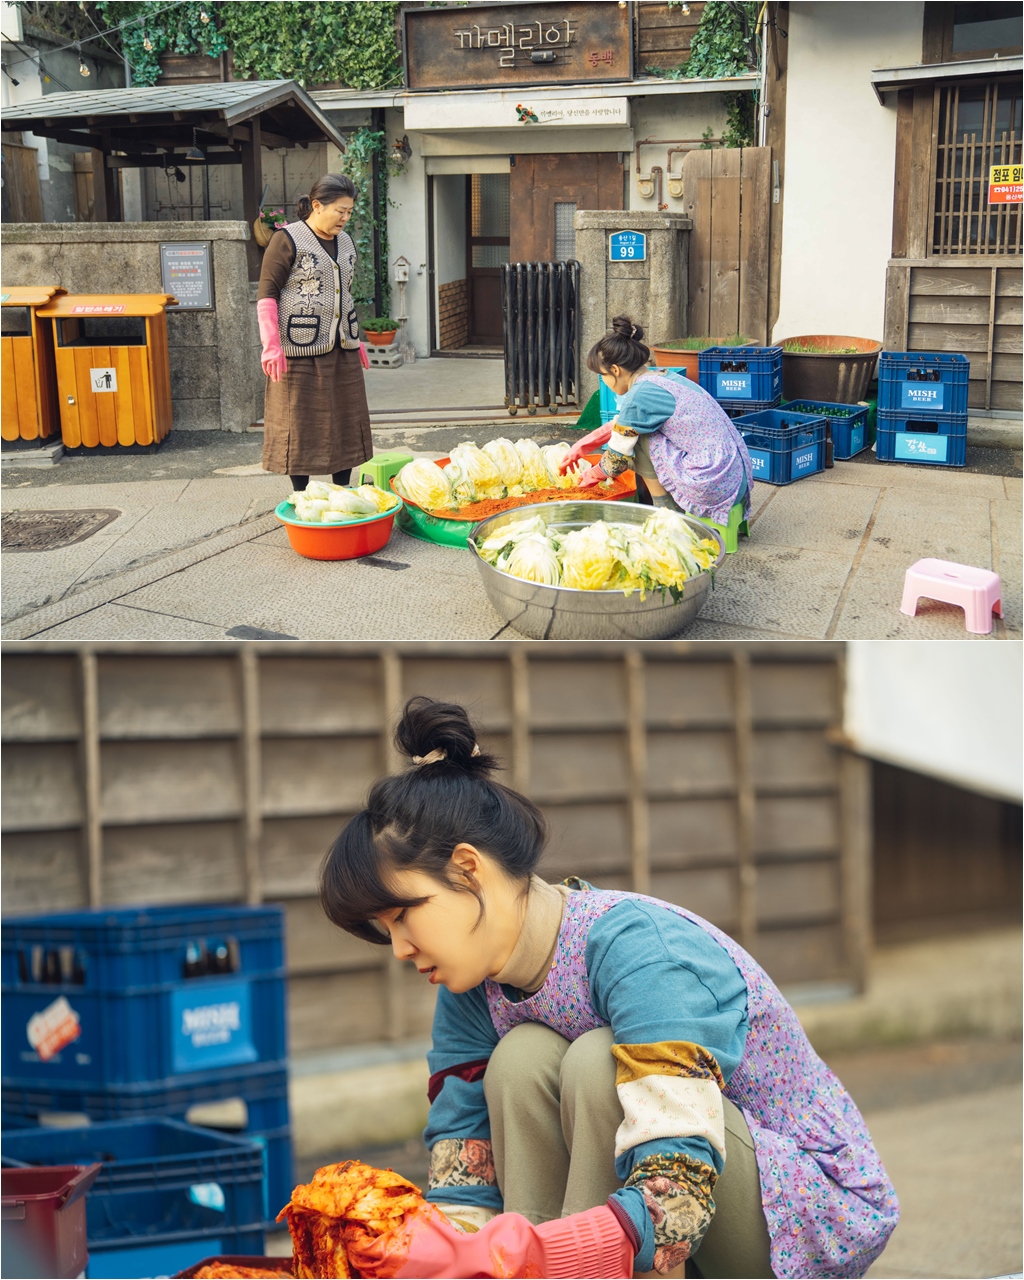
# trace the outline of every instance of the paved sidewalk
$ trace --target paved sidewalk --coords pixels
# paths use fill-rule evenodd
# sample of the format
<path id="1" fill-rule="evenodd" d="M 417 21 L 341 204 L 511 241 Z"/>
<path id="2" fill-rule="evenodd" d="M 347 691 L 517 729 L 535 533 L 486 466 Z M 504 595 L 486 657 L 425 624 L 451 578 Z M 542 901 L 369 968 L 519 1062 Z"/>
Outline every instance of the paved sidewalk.
<path id="1" fill-rule="evenodd" d="M 397 531 L 381 554 L 352 562 L 315 562 L 295 556 L 271 512 L 288 491 L 288 480 L 261 472 L 259 436 L 204 438 L 196 432 L 153 455 L 68 460 L 44 471 L 5 470 L 4 512 L 112 508 L 122 514 L 86 541 L 58 551 L 4 553 L 3 632 L 4 638 L 177 640 L 224 638 L 236 628 L 299 639 L 481 639 L 516 636 L 490 606 L 469 553 L 414 540 Z M 929 555 L 994 569 L 1002 576 L 1005 620 L 996 620 L 990 639 L 1021 637 L 1021 491 L 1019 456 L 1007 449 L 973 449 L 963 473 L 877 463 L 871 453 L 788 487 L 755 486 L 750 539 L 722 566 L 705 610 L 685 636 L 692 639 L 967 638 L 961 610 L 924 600 L 915 619 L 898 612 L 904 571 L 916 559 Z M 377 430 L 377 449 L 400 446 L 436 458 L 460 439 L 529 434 L 541 440 L 572 436 L 562 425 L 509 417 L 486 426 Z M 457 366 L 497 362 L 450 361 Z"/>

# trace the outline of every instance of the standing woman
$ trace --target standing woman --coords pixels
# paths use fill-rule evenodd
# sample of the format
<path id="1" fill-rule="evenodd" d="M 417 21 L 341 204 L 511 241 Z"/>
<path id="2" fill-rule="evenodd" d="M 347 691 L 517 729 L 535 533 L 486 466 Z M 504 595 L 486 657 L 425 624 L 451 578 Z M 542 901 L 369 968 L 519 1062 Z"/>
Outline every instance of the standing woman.
<path id="1" fill-rule="evenodd" d="M 897 1199 L 854 1101 L 809 1043 L 792 1008 L 758 963 L 725 933 L 681 906 L 629 892 L 601 891 L 577 879 L 553 886 L 534 874 L 545 844 L 545 818 L 529 799 L 491 779 L 498 761 L 478 746 L 475 730 L 462 707 L 415 697 L 406 707 L 395 740 L 413 767 L 375 783 L 365 808 L 343 829 L 321 869 L 321 903 L 332 922 L 366 940 L 388 944 L 439 989 L 433 1028 L 426 1141 L 431 1153 L 428 1201 L 397 1230 L 348 1252 L 356 1273 L 364 1277 L 624 1277 L 647 1272 L 715 1277 L 840 1279 L 865 1275 L 898 1221 Z"/>
<path id="2" fill-rule="evenodd" d="M 348 484 L 352 468 L 372 456 L 373 449 L 363 373 L 368 361 L 358 335 L 358 322 L 351 292 L 356 263 L 355 245 L 344 229 L 353 212 L 358 189 L 347 175 L 326 174 L 297 202 L 297 219 L 275 233 L 265 251 L 259 284 L 257 310 L 262 347 L 261 362 L 268 379 L 265 398 L 263 468 L 270 472 L 289 475 L 295 491 L 305 489 L 311 474 L 331 474 L 335 484 Z"/>

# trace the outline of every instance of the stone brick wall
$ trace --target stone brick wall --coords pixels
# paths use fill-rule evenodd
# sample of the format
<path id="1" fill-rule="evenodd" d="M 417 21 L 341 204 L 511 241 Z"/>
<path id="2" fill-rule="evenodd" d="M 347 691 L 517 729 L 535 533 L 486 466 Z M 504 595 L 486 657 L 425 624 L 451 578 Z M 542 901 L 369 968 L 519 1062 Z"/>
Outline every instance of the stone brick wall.
<path id="1" fill-rule="evenodd" d="M 438 340 L 440 349 L 451 349 L 461 347 L 467 344 L 469 336 L 468 317 L 468 283 L 466 278 L 444 284 L 439 287 L 439 327 Z"/>

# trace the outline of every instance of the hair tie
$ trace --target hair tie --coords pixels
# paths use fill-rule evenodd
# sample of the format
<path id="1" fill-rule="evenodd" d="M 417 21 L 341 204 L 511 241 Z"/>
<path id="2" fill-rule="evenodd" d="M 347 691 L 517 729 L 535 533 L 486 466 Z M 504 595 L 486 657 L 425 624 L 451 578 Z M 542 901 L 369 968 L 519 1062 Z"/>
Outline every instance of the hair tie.
<path id="1" fill-rule="evenodd" d="M 431 751 L 425 756 L 416 756 L 412 757 L 412 763 L 416 766 L 424 765 L 441 761 L 447 759 L 447 754 L 446 750 L 438 748 Z M 470 757 L 478 757 L 481 753 L 479 744 L 475 744 Z"/>
<path id="2" fill-rule="evenodd" d="M 631 332 L 630 336 L 632 340 L 635 336 L 636 332 L 636 327 L 634 324 L 631 328 Z"/>

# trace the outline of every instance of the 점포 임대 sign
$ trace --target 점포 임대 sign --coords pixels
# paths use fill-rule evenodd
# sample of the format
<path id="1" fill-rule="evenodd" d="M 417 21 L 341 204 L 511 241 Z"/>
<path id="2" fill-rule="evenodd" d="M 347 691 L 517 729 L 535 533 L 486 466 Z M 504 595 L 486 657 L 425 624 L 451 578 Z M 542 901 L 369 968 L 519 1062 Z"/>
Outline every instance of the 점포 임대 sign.
<path id="1" fill-rule="evenodd" d="M 609 261 L 645 261 L 647 256 L 647 238 L 645 233 L 633 231 L 619 231 L 611 234 L 609 238 Z"/>
<path id="2" fill-rule="evenodd" d="M 172 294 L 178 301 L 179 309 L 213 309 L 211 250 L 210 242 L 173 242 L 160 244 L 162 286 L 165 293 Z"/>

